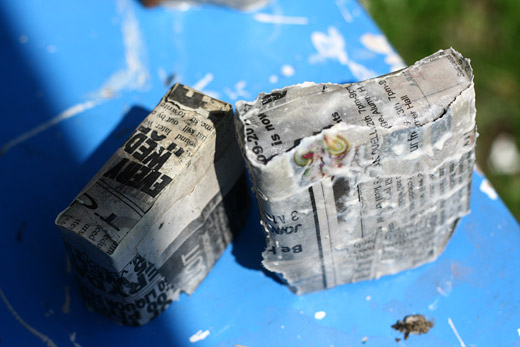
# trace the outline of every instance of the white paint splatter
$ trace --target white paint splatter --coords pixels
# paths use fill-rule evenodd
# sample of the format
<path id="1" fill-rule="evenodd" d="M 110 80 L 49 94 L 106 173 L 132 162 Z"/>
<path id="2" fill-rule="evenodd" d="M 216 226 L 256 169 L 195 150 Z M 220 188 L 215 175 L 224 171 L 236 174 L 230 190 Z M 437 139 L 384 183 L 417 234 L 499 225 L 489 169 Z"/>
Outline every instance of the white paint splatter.
<path id="1" fill-rule="evenodd" d="M 368 341 L 368 337 L 363 337 L 361 341 L 363 344 L 367 342 Z"/>
<path id="2" fill-rule="evenodd" d="M 70 300 L 71 302 L 69 286 L 65 286 L 65 299 L 64 303 L 62 307 L 62 313 L 67 314 L 70 312 Z"/>
<path id="3" fill-rule="evenodd" d="M 76 332 L 71 332 L 73 333 L 69 334 L 70 341 L 73 345 L 75 347 L 83 347 L 78 343 L 76 341 Z"/>
<path id="4" fill-rule="evenodd" d="M 361 81 L 372 78 L 377 76 L 376 72 L 368 68 L 363 65 L 351 60 L 347 64 L 355 78 L 356 78 Z"/>
<path id="5" fill-rule="evenodd" d="M 157 74 L 159 78 L 163 83 L 164 84 L 168 77 L 166 71 L 163 67 L 159 67 L 157 70 Z"/>
<path id="6" fill-rule="evenodd" d="M 278 76 L 274 75 L 271 75 L 269 78 L 269 82 L 274 84 L 275 83 L 279 82 L 278 81 Z"/>
<path id="7" fill-rule="evenodd" d="M 370 301 L 372 298 L 370 295 L 368 296 L 366 296 L 366 301 Z"/>
<path id="8" fill-rule="evenodd" d="M 434 311 L 437 309 L 438 301 L 439 303 L 439 298 L 436 298 L 428 307 L 429 310 Z"/>
<path id="9" fill-rule="evenodd" d="M 346 44 L 344 39 L 340 32 L 334 27 L 328 27 L 328 35 L 321 32 L 313 32 L 311 35 L 311 40 L 318 53 L 313 55 L 309 59 L 310 63 L 315 63 L 322 62 L 328 59 L 337 60 L 342 65 L 348 66 L 355 78 L 361 81 L 367 79 L 378 76 L 375 72 L 356 62 L 350 59 L 346 51 Z"/>
<path id="10" fill-rule="evenodd" d="M 194 343 L 205 339 L 209 334 L 210 336 L 210 331 L 208 330 L 204 330 L 206 331 L 199 330 L 193 335 L 189 338 L 190 343 Z"/>
<path id="11" fill-rule="evenodd" d="M 517 332 L 520 338 L 520 328 L 516 330 L 518 331 Z"/>
<path id="12" fill-rule="evenodd" d="M 286 16 L 278 15 L 263 13 L 255 13 L 253 17 L 256 21 L 264 23 L 280 24 L 297 25 L 308 25 L 308 18 L 304 17 Z"/>
<path id="13" fill-rule="evenodd" d="M 118 0 L 117 4 L 118 12 L 121 17 L 121 29 L 123 37 L 123 42 L 125 51 L 126 67 L 113 73 L 95 95 L 94 99 L 99 97 L 104 98 L 111 97 L 119 91 L 128 90 L 144 90 L 147 86 L 149 78 L 149 73 L 144 62 L 146 60 L 144 42 L 139 27 L 139 23 L 133 10 L 133 3 L 128 0 Z"/>
<path id="14" fill-rule="evenodd" d="M 459 341 L 461 347 L 466 347 L 465 343 L 464 343 L 459 334 L 453 323 L 452 319 L 450 318 L 448 318 L 448 322 L 454 333 Z"/>
<path id="15" fill-rule="evenodd" d="M 353 15 L 350 12 L 346 5 L 347 1 L 345 0 L 337 0 L 335 1 L 344 19 L 347 23 L 352 23 L 354 19 Z"/>
<path id="16" fill-rule="evenodd" d="M 500 174 L 507 174 L 511 175 L 520 172 L 520 154 L 516 144 L 515 138 L 512 135 L 500 133 L 494 140 L 491 146 L 489 157 L 489 161 L 493 169 Z"/>
<path id="17" fill-rule="evenodd" d="M 71 118 L 79 114 L 100 104 L 100 101 L 87 101 L 76 105 L 73 105 L 49 120 L 22 134 L 11 140 L 0 147 L 0 156 L 4 154 L 13 147 L 31 138 L 36 135 L 61 122 L 66 119 Z"/>
<path id="18" fill-rule="evenodd" d="M 281 325 L 280 327 L 281 329 L 285 329 L 285 325 Z"/>
<path id="19" fill-rule="evenodd" d="M 480 191 L 484 193 L 492 200 L 496 200 L 498 197 L 498 195 L 494 189 L 491 185 L 488 179 L 483 179 L 483 180 L 480 186 Z"/>
<path id="20" fill-rule="evenodd" d="M 207 73 L 207 74 L 194 84 L 192 88 L 198 90 L 198 91 L 202 91 L 212 80 L 213 82 L 214 76 L 212 73 Z"/>
<path id="21" fill-rule="evenodd" d="M 446 281 L 440 285 L 436 287 L 437 292 L 442 295 L 446 297 L 448 297 L 450 294 L 452 290 L 452 282 L 450 281 Z"/>
<path id="22" fill-rule="evenodd" d="M 328 27 L 328 35 L 321 32 L 313 32 L 311 35 L 311 40 L 318 52 L 318 53 L 310 57 L 310 63 L 324 62 L 327 59 L 338 60 L 343 65 L 347 65 L 349 60 L 345 49 L 345 41 L 343 37 L 335 27 Z"/>
<path id="23" fill-rule="evenodd" d="M 281 71 L 282 75 L 286 77 L 290 77 L 294 75 L 295 71 L 294 67 L 286 64 L 287 65 L 283 65 Z"/>
<path id="24" fill-rule="evenodd" d="M 315 313 L 314 316 L 315 319 L 319 320 L 323 319 L 326 315 L 326 312 L 322 311 L 319 311 Z"/>
<path id="25" fill-rule="evenodd" d="M 247 85 L 246 81 L 241 80 L 237 82 L 234 86 L 234 90 L 230 90 L 232 89 L 226 87 L 224 90 L 227 96 L 233 100 L 236 100 L 238 97 L 249 98 L 251 97 L 250 93 L 248 93 L 245 89 L 246 85 Z"/>
<path id="26" fill-rule="evenodd" d="M 37 330 L 31 326 L 16 312 L 7 299 L 3 291 L 0 288 L 0 296 L 2 300 L 16 320 L 25 328 L 31 333 L 37 337 L 42 341 L 46 343 L 48 347 L 55 347 L 57 346 L 55 342 L 47 336 Z"/>
<path id="27" fill-rule="evenodd" d="M 18 37 L 20 43 L 22 44 L 26 44 L 28 41 L 29 40 L 27 35 L 20 35 L 19 38 Z"/>
<path id="28" fill-rule="evenodd" d="M 392 72 L 402 69 L 406 66 L 398 54 L 394 50 L 390 44 L 385 36 L 381 34 L 366 33 L 361 36 L 360 41 L 365 47 L 371 51 L 379 54 L 386 55 L 385 59 L 385 63 L 389 65 Z"/>

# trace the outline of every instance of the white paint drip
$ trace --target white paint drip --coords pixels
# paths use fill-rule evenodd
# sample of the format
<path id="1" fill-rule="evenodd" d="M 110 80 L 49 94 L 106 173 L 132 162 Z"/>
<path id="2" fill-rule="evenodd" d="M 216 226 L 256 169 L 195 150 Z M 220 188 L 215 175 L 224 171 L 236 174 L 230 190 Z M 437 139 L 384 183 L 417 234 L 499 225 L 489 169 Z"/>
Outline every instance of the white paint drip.
<path id="1" fill-rule="evenodd" d="M 214 78 L 214 75 L 211 73 L 207 73 L 206 75 L 194 84 L 192 88 L 198 90 L 198 91 L 202 91 Z"/>
<path id="2" fill-rule="evenodd" d="M 194 343 L 205 339 L 209 334 L 210 336 L 210 331 L 208 330 L 204 330 L 206 331 L 199 330 L 193 335 L 189 338 L 190 343 Z"/>
<path id="3" fill-rule="evenodd" d="M 70 312 L 70 300 L 71 302 L 69 286 L 65 286 L 65 299 L 64 303 L 62 307 L 62 313 L 67 314 Z"/>
<path id="4" fill-rule="evenodd" d="M 139 28 L 139 24 L 137 19 L 133 10 L 133 3 L 129 0 L 118 0 L 117 4 L 118 8 L 118 12 L 121 17 L 121 29 L 123 37 L 123 41 L 125 52 L 126 66 L 124 69 L 117 71 L 111 75 L 101 88 L 95 97 L 107 98 L 111 97 L 116 93 L 123 90 L 142 90 L 146 88 L 149 77 L 149 73 L 144 63 L 146 52 Z"/>
<path id="5" fill-rule="evenodd" d="M 315 319 L 319 320 L 323 319 L 326 315 L 326 312 L 322 311 L 319 311 L 315 313 L 314 316 Z"/>
<path id="6" fill-rule="evenodd" d="M 282 75 L 286 77 L 290 77 L 294 75 L 295 74 L 295 70 L 293 66 L 289 65 L 285 64 L 287 65 L 283 65 L 281 71 Z"/>
<path id="7" fill-rule="evenodd" d="M 73 333 L 69 334 L 70 341 L 73 345 L 75 347 L 83 347 L 78 343 L 76 341 L 76 332 L 71 332 Z"/>
<path id="8" fill-rule="evenodd" d="M 313 32 L 311 35 L 311 40 L 318 53 L 313 55 L 309 59 L 310 63 L 315 63 L 322 62 L 328 59 L 337 60 L 342 65 L 348 66 L 355 78 L 361 81 L 367 79 L 378 76 L 375 72 L 356 62 L 350 59 L 346 51 L 346 44 L 344 39 L 340 32 L 334 27 L 328 27 L 328 35 L 321 32 Z"/>
<path id="9" fill-rule="evenodd" d="M 398 54 L 394 50 L 390 44 L 385 36 L 381 34 L 366 33 L 361 36 L 360 42 L 368 49 L 373 52 L 380 54 L 385 55 L 385 62 L 389 65 L 392 72 L 402 69 L 406 66 Z"/>
<path id="10" fill-rule="evenodd" d="M 480 188 L 480 191 L 484 193 L 492 200 L 496 200 L 498 197 L 498 195 L 494 189 L 491 185 L 488 179 L 483 179 L 483 180 L 479 188 Z"/>
<path id="11" fill-rule="evenodd" d="M 346 22 L 348 23 L 352 23 L 354 19 L 353 15 L 350 12 L 346 5 L 347 1 L 345 0 L 336 0 L 335 2 L 339 9 L 341 14 Z"/>
<path id="12" fill-rule="evenodd" d="M 459 334 L 453 323 L 452 319 L 450 318 L 448 318 L 448 322 L 454 333 L 459 341 L 461 347 L 466 347 L 465 343 L 464 343 Z"/>
<path id="13" fill-rule="evenodd" d="M 31 326 L 16 312 L 7 299 L 3 291 L 0 288 L 0 296 L 2 300 L 16 320 L 25 328 L 31 333 L 37 337 L 42 341 L 46 343 L 48 347 L 55 347 L 57 346 L 55 342 L 47 336 L 37 330 Z"/>
<path id="14" fill-rule="evenodd" d="M 264 13 L 256 13 L 253 17 L 256 21 L 264 23 L 280 24 L 297 25 L 308 25 L 308 18 L 304 17 L 288 16 L 277 15 Z"/>
<path id="15" fill-rule="evenodd" d="M 20 135 L 8 142 L 3 145 L 0 149 L 0 155 L 4 154 L 13 147 L 31 138 L 36 135 L 61 122 L 64 120 L 71 118 L 79 114 L 100 104 L 102 101 L 88 101 L 71 106 L 51 119 Z"/>

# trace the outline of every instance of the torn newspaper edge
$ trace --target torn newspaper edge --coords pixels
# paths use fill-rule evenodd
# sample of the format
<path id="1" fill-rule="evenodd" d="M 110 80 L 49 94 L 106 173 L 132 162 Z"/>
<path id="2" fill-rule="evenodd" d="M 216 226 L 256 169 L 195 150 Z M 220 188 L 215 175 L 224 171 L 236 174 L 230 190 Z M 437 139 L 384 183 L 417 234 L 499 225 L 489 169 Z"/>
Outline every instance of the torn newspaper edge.
<path id="1" fill-rule="evenodd" d="M 249 169 L 258 201 L 267 242 L 263 263 L 267 269 L 281 274 L 293 291 L 300 294 L 333 287 L 340 284 L 371 279 L 413 268 L 434 260 L 442 253 L 460 218 L 469 212 L 470 189 L 474 159 L 476 133 L 473 76 L 469 61 L 452 49 L 440 51 L 398 72 L 358 83 L 341 85 L 304 83 L 261 95 L 253 102 L 236 102 L 238 116 L 235 120 L 240 144 Z"/>
<path id="2" fill-rule="evenodd" d="M 233 8 L 244 11 L 252 11 L 260 8 L 268 4 L 272 0 L 140 0 L 145 6 L 150 7 L 160 5 L 164 5 L 174 7 L 180 7 L 193 4 L 194 5 L 205 4 L 209 4 L 228 7 Z"/>
<path id="3" fill-rule="evenodd" d="M 157 316 L 174 300 L 178 299 L 181 291 L 191 294 L 208 273 L 230 241 L 233 233 L 245 219 L 249 205 L 249 196 L 240 152 L 234 132 L 232 106 L 210 97 L 184 85 L 176 84 L 81 192 L 68 208 L 58 216 L 56 222 L 66 243 L 68 253 L 87 305 L 120 323 L 128 325 L 142 325 Z"/>

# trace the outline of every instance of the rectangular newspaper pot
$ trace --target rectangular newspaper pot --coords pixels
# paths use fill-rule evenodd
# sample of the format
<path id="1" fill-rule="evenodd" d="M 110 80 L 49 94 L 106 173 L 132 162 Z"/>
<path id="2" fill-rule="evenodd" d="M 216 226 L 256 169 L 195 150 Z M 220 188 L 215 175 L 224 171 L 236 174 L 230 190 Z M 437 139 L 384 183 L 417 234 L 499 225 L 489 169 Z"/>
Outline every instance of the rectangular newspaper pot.
<path id="1" fill-rule="evenodd" d="M 210 97 L 181 84 L 175 84 L 126 141 L 56 220 L 66 245 L 67 251 L 87 305 L 119 323 L 130 325 L 142 325 L 160 314 L 173 301 L 178 299 L 181 291 L 191 294 L 206 276 L 231 240 L 233 232 L 238 229 L 245 219 L 249 205 L 248 189 L 239 148 L 235 138 L 232 107 L 228 104 Z"/>
<path id="2" fill-rule="evenodd" d="M 263 254 L 263 266 L 283 276 L 293 291 L 299 294 L 316 291 L 346 283 L 377 278 L 419 266 L 434 260 L 442 253 L 460 218 L 469 212 L 470 188 L 475 157 L 475 99 L 472 70 L 468 60 L 452 49 L 440 51 L 398 72 L 361 82 L 346 85 L 304 83 L 261 95 L 253 102 L 237 102 L 235 119 L 238 136 L 258 201 L 267 246 Z"/>

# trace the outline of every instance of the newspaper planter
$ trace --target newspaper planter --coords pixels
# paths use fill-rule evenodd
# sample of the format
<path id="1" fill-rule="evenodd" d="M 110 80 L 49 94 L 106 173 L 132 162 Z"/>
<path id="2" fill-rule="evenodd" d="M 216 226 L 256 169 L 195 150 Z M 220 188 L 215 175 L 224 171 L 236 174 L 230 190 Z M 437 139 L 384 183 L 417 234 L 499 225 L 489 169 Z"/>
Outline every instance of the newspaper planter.
<path id="1" fill-rule="evenodd" d="M 293 291 L 299 294 L 333 287 L 340 284 L 370 279 L 412 268 L 434 260 L 442 253 L 460 218 L 469 212 L 470 191 L 476 138 L 473 76 L 469 61 L 452 49 L 438 52 L 399 72 L 358 83 L 342 85 L 306 83 L 259 95 L 255 102 L 238 102 L 236 125 L 240 144 L 248 166 L 258 201 L 267 242 L 263 263 L 267 269 L 281 274 Z"/>
<path id="2" fill-rule="evenodd" d="M 191 294 L 204 278 L 231 240 L 232 232 L 244 220 L 249 201 L 239 148 L 235 140 L 231 105 L 209 97 L 183 85 L 176 84 L 119 150 L 114 154 L 65 211 L 58 216 L 56 222 L 66 243 L 68 253 L 87 305 L 121 323 L 131 325 L 141 325 L 160 314 L 171 302 L 179 297 L 181 291 Z"/>

